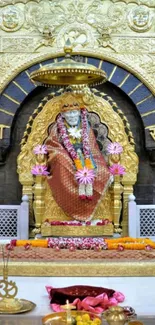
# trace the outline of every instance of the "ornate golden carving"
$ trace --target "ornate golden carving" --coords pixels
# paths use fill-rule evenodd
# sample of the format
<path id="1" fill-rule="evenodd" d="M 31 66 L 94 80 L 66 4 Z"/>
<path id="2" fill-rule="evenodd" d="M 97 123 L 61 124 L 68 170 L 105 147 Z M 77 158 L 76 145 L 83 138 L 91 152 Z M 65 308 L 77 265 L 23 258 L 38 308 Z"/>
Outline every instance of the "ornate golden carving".
<path id="1" fill-rule="evenodd" d="M 41 175 L 37 175 L 36 177 L 35 175 L 35 183 L 33 191 L 34 193 L 34 201 L 33 205 L 35 218 L 35 227 L 40 229 L 42 222 L 42 218 L 44 214 L 45 210 L 45 206 L 44 197 L 46 189 L 45 182 L 45 177 Z"/>
<path id="2" fill-rule="evenodd" d="M 76 236 L 74 237 L 83 236 L 112 236 L 114 231 L 113 229 L 113 225 L 111 224 L 106 225 L 102 226 L 87 226 L 83 227 L 67 226 L 55 226 L 53 227 L 46 225 L 43 224 L 41 228 L 41 232 L 42 236 L 66 236 Z"/>
<path id="3" fill-rule="evenodd" d="M 24 15 L 22 11 L 18 8 L 14 6 L 8 6 L 1 10 L 1 21 L 0 26 L 4 31 L 9 32 L 14 32 L 21 28 L 24 22 Z"/>
<path id="4" fill-rule="evenodd" d="M 141 261 L 133 262 L 130 260 L 129 262 L 111 261 L 95 262 L 97 261 L 85 261 L 84 260 L 77 262 L 67 262 L 46 262 L 46 268 L 45 266 L 45 262 L 14 262 L 10 263 L 9 270 L 9 274 L 13 276 L 28 276 L 28 277 L 32 276 L 36 277 L 37 276 L 49 276 L 47 277 L 54 276 L 58 277 L 58 271 L 60 277 L 71 276 L 76 277 L 88 276 L 86 277 L 92 276 L 96 277 L 99 276 L 103 277 L 104 276 L 121 276 L 125 277 L 132 276 L 155 276 L 155 263 L 151 261 L 152 262 Z M 2 273 L 2 266 L 4 265 L 0 264 L 0 272 Z"/>
<path id="5" fill-rule="evenodd" d="M 41 2 L 41 0 L 1 0 L 0 3 L 0 7 L 6 6 L 9 5 L 13 5 L 19 3 L 21 3 L 25 4 L 30 1 L 36 2 L 40 3 L 38 2 Z"/>
<path id="6" fill-rule="evenodd" d="M 120 215 L 122 207 L 121 199 L 121 195 L 123 191 L 123 186 L 121 184 L 121 179 L 120 175 L 115 175 L 113 189 L 113 196 L 112 198 L 113 202 L 113 206 L 114 214 L 113 212 L 114 218 L 114 231 L 117 233 L 121 233 L 122 230 L 120 228 Z"/>
<path id="7" fill-rule="evenodd" d="M 150 7 L 155 8 L 154 0 L 112 0 L 113 3 L 122 2 L 123 2 L 127 4 L 132 4 L 134 3 L 138 5 L 144 5 Z"/>
<path id="8" fill-rule="evenodd" d="M 153 14 L 151 14 L 149 8 L 143 7 L 145 6 L 139 6 L 141 7 L 131 9 L 131 10 L 128 15 L 128 19 L 129 25 L 131 29 L 137 32 L 145 32 L 149 30 L 152 26 L 153 18 Z"/>

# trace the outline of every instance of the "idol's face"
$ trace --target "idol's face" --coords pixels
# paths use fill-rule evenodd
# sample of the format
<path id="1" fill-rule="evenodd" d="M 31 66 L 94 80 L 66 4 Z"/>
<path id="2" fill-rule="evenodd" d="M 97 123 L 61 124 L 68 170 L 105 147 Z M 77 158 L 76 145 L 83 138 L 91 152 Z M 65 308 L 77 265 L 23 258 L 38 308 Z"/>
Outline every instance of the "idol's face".
<path id="1" fill-rule="evenodd" d="M 65 119 L 67 123 L 71 126 L 77 126 L 79 121 L 80 113 L 81 115 L 80 110 L 68 110 L 70 111 L 63 112 L 62 115 Z"/>

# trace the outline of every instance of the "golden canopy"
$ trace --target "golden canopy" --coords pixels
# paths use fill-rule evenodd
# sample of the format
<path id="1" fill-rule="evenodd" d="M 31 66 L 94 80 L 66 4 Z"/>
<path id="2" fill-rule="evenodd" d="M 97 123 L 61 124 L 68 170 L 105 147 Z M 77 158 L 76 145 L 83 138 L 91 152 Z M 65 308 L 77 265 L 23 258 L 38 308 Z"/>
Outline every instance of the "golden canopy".
<path id="1" fill-rule="evenodd" d="M 64 48 L 65 55 L 65 59 L 59 62 L 55 62 L 44 66 L 37 70 L 32 72 L 30 76 L 33 81 L 37 81 L 47 86 L 52 86 L 50 85 L 58 86 L 81 85 L 86 85 L 92 86 L 100 84 L 106 81 L 106 73 L 102 70 L 90 64 L 79 62 L 74 61 L 71 57 L 72 51 L 72 46 L 68 40 Z"/>

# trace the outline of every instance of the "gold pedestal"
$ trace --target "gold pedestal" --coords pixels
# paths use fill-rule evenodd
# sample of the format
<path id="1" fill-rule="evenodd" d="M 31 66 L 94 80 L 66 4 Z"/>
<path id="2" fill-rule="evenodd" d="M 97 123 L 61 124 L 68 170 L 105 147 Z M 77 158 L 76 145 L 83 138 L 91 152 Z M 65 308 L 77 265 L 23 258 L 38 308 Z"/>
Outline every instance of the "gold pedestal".
<path id="1" fill-rule="evenodd" d="M 67 236 L 76 237 L 87 237 L 96 236 L 94 237 L 101 236 L 113 236 L 114 231 L 113 228 L 113 224 L 109 224 L 102 226 L 67 226 L 61 225 L 63 226 L 58 226 L 44 225 L 44 223 L 41 227 L 41 232 L 42 236 L 58 236 L 63 237 Z"/>

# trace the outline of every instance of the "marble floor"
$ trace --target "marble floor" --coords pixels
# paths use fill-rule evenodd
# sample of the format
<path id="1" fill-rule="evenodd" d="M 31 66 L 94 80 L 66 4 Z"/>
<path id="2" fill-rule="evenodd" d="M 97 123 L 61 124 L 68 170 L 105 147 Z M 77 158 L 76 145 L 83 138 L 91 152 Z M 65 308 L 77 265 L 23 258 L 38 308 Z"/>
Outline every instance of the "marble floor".
<path id="1" fill-rule="evenodd" d="M 147 317 L 147 320 L 144 324 L 152 325 L 155 324 L 155 277 L 90 277 L 66 277 L 68 278 L 62 277 L 10 277 L 10 279 L 14 280 L 18 286 L 19 289 L 18 294 L 19 298 L 27 299 L 33 301 L 37 306 L 33 311 L 20 317 L 14 316 L 9 317 L 0 315 L 0 325 L 19 325 L 38 325 L 42 324 L 41 319 L 44 315 L 51 313 L 51 309 L 49 305 L 49 301 L 48 296 L 46 292 L 45 286 L 48 285 L 55 287 L 62 287 L 79 284 L 88 285 L 100 286 L 110 288 L 121 292 L 126 296 L 124 303 L 121 305 L 128 306 L 132 306 L 135 310 L 139 318 L 143 319 Z M 14 322 L 17 317 L 18 321 Z M 20 318 L 22 321 L 20 324 Z"/>

